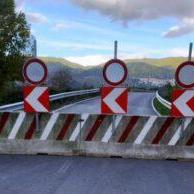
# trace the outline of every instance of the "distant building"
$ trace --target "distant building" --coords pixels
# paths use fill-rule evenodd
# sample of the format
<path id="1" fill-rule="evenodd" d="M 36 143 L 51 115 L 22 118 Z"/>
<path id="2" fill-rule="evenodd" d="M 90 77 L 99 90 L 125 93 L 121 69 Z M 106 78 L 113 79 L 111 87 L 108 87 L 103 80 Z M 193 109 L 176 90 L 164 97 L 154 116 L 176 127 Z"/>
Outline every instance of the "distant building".
<path id="1" fill-rule="evenodd" d="M 169 83 L 170 80 L 164 79 L 150 78 L 141 78 L 139 79 L 140 83 L 145 84 L 151 84 L 151 85 L 160 87 L 165 85 Z"/>
<path id="2" fill-rule="evenodd" d="M 24 52 L 24 56 L 25 55 L 28 57 L 36 57 L 37 55 L 37 42 L 35 36 L 31 35 L 29 39 L 28 44 Z"/>

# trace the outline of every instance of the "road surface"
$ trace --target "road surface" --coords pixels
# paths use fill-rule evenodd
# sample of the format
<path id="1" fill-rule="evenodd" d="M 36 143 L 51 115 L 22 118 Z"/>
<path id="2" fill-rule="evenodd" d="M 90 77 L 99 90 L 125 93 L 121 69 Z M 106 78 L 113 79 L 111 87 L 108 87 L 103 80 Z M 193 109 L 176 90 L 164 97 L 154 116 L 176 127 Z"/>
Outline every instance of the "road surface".
<path id="1" fill-rule="evenodd" d="M 167 161 L 135 160 L 125 159 L 91 158 L 78 157 L 32 156 L 18 156 L 0 155 L 0 193 L 5 194 L 35 194 L 39 193 L 44 194 L 165 194 L 193 194 L 194 190 L 194 163 L 185 162 Z"/>
<path id="2" fill-rule="evenodd" d="M 156 115 L 152 107 L 152 100 L 155 94 L 155 93 L 135 92 L 131 93 L 129 93 L 128 106 L 129 107 L 128 114 L 131 115 L 137 115 L 141 116 L 152 115 Z M 101 108 L 100 101 L 100 97 L 96 97 L 91 99 L 85 100 L 81 102 L 75 103 L 71 105 L 68 105 L 55 111 L 55 112 L 68 113 L 82 113 L 99 114 L 101 113 L 100 106 Z"/>

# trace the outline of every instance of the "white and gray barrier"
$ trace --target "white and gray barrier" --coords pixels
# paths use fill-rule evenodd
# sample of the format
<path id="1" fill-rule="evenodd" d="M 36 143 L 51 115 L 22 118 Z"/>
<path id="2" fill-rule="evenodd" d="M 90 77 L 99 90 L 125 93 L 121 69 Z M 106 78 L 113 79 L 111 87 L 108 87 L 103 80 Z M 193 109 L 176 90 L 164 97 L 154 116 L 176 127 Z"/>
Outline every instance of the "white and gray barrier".
<path id="1" fill-rule="evenodd" d="M 163 159 L 194 159 L 194 118 L 187 118 L 184 127 L 180 118 L 166 117 L 158 117 L 154 116 L 150 117 L 128 116 L 116 116 L 114 126 L 112 122 L 112 116 L 100 115 L 91 115 L 87 114 L 79 115 L 69 115 L 56 113 L 52 114 L 42 114 L 39 116 L 40 120 L 40 129 L 36 131 L 36 124 L 34 115 L 22 112 L 18 113 L 0 113 L 0 153 L 5 154 L 43 154 L 78 155 L 85 155 L 104 156 L 109 157 L 113 156 L 142 158 Z"/>

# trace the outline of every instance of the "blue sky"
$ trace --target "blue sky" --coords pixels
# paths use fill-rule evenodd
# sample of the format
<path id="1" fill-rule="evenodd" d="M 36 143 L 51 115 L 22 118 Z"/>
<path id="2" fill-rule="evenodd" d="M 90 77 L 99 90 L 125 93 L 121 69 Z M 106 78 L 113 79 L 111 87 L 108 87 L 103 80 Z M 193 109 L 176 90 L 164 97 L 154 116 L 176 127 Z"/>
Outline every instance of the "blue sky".
<path id="1" fill-rule="evenodd" d="M 168 5 L 164 4 L 162 0 L 109 0 L 105 1 L 101 0 L 37 0 L 16 0 L 17 10 L 25 12 L 29 23 L 30 23 L 32 32 L 36 37 L 38 44 L 38 56 L 62 57 L 75 62 L 85 65 L 96 65 L 110 59 L 113 55 L 113 44 L 114 40 L 118 40 L 119 44 L 118 56 L 122 59 L 131 58 L 139 58 L 148 57 L 159 58 L 171 56 L 187 56 L 189 42 L 193 41 L 194 33 L 194 2 L 191 0 L 170 0 Z"/>

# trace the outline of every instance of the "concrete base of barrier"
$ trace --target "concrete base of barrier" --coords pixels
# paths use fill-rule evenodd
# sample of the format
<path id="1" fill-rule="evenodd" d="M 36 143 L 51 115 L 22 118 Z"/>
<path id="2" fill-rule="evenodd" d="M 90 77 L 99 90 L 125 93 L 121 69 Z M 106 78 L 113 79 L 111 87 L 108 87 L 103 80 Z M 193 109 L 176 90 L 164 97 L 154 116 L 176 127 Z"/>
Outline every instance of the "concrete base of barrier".
<path id="1" fill-rule="evenodd" d="M 91 142 L 78 142 L 56 141 L 48 140 L 44 141 L 36 140 L 12 140 L 2 139 L 0 142 L 0 154 L 30 154 L 34 155 L 38 154 L 59 155 L 70 156 L 77 155 L 89 156 L 112 157 L 134 158 L 145 159 L 194 159 L 194 147 L 182 146 L 177 146 L 155 145 L 143 145 L 125 144 L 113 143 Z"/>

